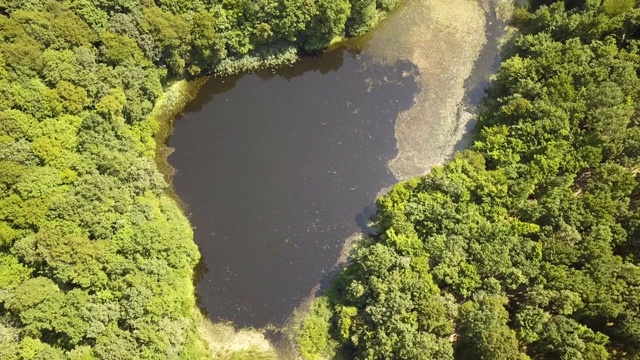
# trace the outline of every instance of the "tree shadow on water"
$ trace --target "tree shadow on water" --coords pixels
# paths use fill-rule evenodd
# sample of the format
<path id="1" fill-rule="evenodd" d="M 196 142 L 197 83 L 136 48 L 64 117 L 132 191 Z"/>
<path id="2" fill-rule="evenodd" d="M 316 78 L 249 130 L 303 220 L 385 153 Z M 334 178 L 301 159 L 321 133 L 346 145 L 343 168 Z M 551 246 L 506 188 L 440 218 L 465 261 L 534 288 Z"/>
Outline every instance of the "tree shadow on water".
<path id="1" fill-rule="evenodd" d="M 198 284 L 205 276 L 209 271 L 209 269 L 202 255 L 199 260 L 194 269 L 194 273 L 193 282 L 194 284 Z M 195 291 L 195 295 L 196 303 L 198 309 L 203 316 L 210 319 L 210 315 L 203 301 L 202 297 L 198 291 Z"/>
<path id="2" fill-rule="evenodd" d="M 251 73 L 242 73 L 220 77 L 212 76 L 193 99 L 188 103 L 183 112 L 183 116 L 187 114 L 200 112 L 204 106 L 211 101 L 213 97 L 223 94 L 233 89 L 239 81 L 246 77 L 256 76 L 263 81 L 268 81 L 276 77 L 290 80 L 306 73 L 316 71 L 324 75 L 330 72 L 339 70 L 343 64 L 345 55 L 356 56 L 357 51 L 346 47 L 339 47 L 339 48 L 317 55 L 308 55 L 299 59 L 296 63 L 291 66 L 284 66 L 273 69 L 266 69 Z"/>

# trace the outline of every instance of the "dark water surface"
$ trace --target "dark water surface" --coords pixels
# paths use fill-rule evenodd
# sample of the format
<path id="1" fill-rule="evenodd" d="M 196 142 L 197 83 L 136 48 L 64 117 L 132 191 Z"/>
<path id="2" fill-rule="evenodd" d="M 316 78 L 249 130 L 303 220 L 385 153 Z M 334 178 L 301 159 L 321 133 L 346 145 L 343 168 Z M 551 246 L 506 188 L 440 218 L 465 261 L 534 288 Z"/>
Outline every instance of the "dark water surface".
<path id="1" fill-rule="evenodd" d="M 367 210 L 381 189 L 394 183 L 395 179 L 386 166 L 395 155 L 394 122 L 399 112 L 410 108 L 419 87 L 416 67 L 407 61 L 384 66 L 367 60 L 367 56 L 341 48 L 316 57 L 303 59 L 292 67 L 212 80 L 187 109 L 184 117 L 177 121 L 168 145 L 176 149 L 169 160 L 177 172 L 173 180 L 175 190 L 185 204 L 203 259 L 202 270 L 196 285 L 200 306 L 213 321 L 229 320 L 240 326 L 261 327 L 269 323 L 280 324 L 335 264 L 345 239 L 366 226 Z"/>

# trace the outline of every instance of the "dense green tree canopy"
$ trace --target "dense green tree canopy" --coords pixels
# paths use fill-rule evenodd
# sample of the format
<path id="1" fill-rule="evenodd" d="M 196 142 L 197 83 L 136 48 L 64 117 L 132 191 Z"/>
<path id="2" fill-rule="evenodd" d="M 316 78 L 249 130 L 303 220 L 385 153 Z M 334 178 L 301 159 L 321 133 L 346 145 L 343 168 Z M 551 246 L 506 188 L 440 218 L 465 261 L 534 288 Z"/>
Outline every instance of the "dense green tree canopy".
<path id="1" fill-rule="evenodd" d="M 198 359 L 207 355 L 197 333 L 192 274 L 199 257 L 189 224 L 173 200 L 166 193 L 167 184 L 154 163 L 156 120 L 148 117 L 154 103 L 169 81 L 199 74 L 223 74 L 293 61 L 297 52 L 323 49 L 336 37 L 345 35 L 347 23 L 359 33 L 374 25 L 374 20 L 391 8 L 383 4 L 369 5 L 367 18 L 354 11 L 351 1 L 273 0 L 258 1 L 238 0 L 172 0 L 150 1 L 128 0 L 0 0 L 0 359 Z"/>
<path id="2" fill-rule="evenodd" d="M 546 2 L 533 13 L 518 11 L 516 20 L 521 32 L 485 98 L 474 146 L 425 176 L 398 185 L 377 202 L 376 226 L 380 234 L 357 245 L 350 262 L 321 300 L 324 312 L 315 307 L 301 328 L 299 345 L 303 352 L 314 354 L 340 349 L 353 359 L 640 359 L 640 226 L 639 196 L 640 142 L 640 12 L 633 1 L 581 1 Z M 309 338 L 324 339 L 325 348 L 317 349 L 302 341 Z"/>

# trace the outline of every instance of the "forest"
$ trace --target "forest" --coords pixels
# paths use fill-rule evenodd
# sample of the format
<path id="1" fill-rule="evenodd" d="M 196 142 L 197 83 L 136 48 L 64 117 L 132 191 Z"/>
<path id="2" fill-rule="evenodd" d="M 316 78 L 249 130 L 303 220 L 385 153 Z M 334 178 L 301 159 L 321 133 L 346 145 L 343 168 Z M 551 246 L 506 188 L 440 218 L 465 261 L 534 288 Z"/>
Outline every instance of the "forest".
<path id="1" fill-rule="evenodd" d="M 395 4 L 395 0 L 60 0 L 0 0 L 0 359 L 207 359 L 207 346 L 197 333 L 199 314 L 195 304 L 192 272 L 200 256 L 194 243 L 191 226 L 169 193 L 167 181 L 156 166 L 156 134 L 161 124 L 149 114 L 158 98 L 173 81 L 203 75 L 219 75 L 290 63 L 299 55 L 319 51 L 340 37 L 358 35 L 372 28 Z"/>
<path id="2" fill-rule="evenodd" d="M 640 359 L 640 188 L 638 180 L 640 169 L 640 12 L 634 0 L 543 1 L 529 11 L 518 8 L 513 20 L 520 33 L 509 48 L 483 103 L 473 145 L 427 175 L 395 186 L 390 192 L 377 201 L 378 212 L 373 221 L 377 234 L 360 242 L 352 251 L 350 262 L 334 280 L 327 292 L 314 302 L 297 338 L 301 350 L 306 359 L 324 359 L 338 353 L 349 359 L 462 359 L 503 360 L 548 359 L 571 360 Z"/>

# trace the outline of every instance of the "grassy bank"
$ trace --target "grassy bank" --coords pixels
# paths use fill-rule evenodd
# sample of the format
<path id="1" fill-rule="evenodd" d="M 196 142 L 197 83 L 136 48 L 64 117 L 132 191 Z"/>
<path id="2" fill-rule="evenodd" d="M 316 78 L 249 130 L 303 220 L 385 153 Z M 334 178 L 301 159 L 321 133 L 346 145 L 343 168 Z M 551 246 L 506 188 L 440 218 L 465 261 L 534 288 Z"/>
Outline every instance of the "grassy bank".
<path id="1" fill-rule="evenodd" d="M 206 82 L 210 80 L 210 77 L 201 77 L 191 81 L 183 80 L 177 81 L 167 87 L 165 91 L 157 100 L 151 113 L 146 121 L 142 126 L 149 127 L 154 134 L 152 143 L 149 143 L 145 153 L 154 158 L 159 170 L 163 173 L 169 182 L 175 171 L 168 162 L 168 156 L 174 151 L 167 146 L 168 137 L 172 134 L 175 121 L 177 120 L 187 104 L 195 97 L 200 89 Z"/>
<path id="2" fill-rule="evenodd" d="M 243 329 L 237 330 L 232 324 L 220 323 L 212 323 L 207 319 L 203 318 L 199 330 L 199 334 L 206 342 L 212 358 L 218 360 L 276 360 L 277 356 L 276 351 L 261 331 L 253 329 Z"/>

